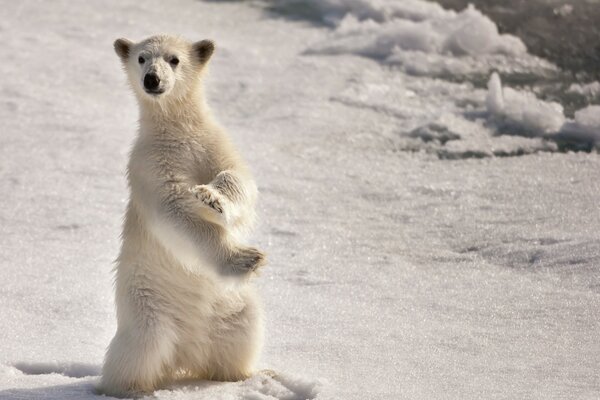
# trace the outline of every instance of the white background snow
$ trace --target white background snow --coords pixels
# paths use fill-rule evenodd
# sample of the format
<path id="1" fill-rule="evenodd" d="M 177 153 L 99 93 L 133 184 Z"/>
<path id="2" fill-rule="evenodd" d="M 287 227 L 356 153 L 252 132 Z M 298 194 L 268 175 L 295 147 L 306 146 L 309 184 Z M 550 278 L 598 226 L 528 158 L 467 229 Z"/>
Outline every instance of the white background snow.
<path id="1" fill-rule="evenodd" d="M 499 35 L 495 25 L 473 8 L 458 14 L 419 0 L 308 0 L 309 9 L 292 0 L 268 2 L 132 1 L 26 1 L 3 2 L 0 8 L 0 191 L 0 399 L 92 399 L 104 351 L 115 330 L 111 269 L 118 250 L 121 219 L 127 195 L 123 171 L 136 127 L 137 109 L 111 44 L 120 35 L 137 40 L 159 32 L 179 33 L 192 40 L 211 38 L 218 44 L 207 83 L 210 104 L 251 165 L 260 188 L 260 224 L 252 242 L 269 253 L 270 263 L 258 281 L 267 314 L 266 342 L 259 367 L 277 371 L 276 379 L 264 373 L 238 383 L 182 382 L 152 395 L 158 399 L 600 399 L 600 270 L 599 156 L 595 153 L 558 152 L 563 140 L 594 144 L 600 136 L 600 113 L 597 105 L 577 112 L 573 120 L 564 117 L 561 106 L 539 101 L 533 93 L 501 86 L 502 79 L 513 74 L 546 74 L 556 67 L 528 54 L 518 38 Z M 501 74 L 490 80 L 489 91 L 469 82 L 489 78 L 494 70 Z M 596 90 L 593 85 L 572 87 L 574 92 Z"/>

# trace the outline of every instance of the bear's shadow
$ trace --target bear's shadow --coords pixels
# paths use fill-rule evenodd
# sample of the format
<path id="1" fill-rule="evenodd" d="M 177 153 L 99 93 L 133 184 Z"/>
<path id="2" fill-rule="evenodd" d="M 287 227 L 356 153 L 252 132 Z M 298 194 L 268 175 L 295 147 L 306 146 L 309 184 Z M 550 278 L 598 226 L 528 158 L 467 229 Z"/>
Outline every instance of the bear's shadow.
<path id="1" fill-rule="evenodd" d="M 90 399 L 100 397 L 95 391 L 95 382 L 91 379 L 84 382 L 78 382 L 70 384 L 50 386 L 45 386 L 34 388 L 10 389 L 0 391 L 0 399 L 5 400 L 36 400 L 40 399 L 49 400 L 73 400 Z M 102 397 L 105 399 L 113 399 L 110 397 Z"/>
<path id="2" fill-rule="evenodd" d="M 101 368 L 99 365 L 80 363 L 76 363 L 44 362 L 40 363 L 26 362 L 17 362 L 11 366 L 26 375 L 35 375 L 37 376 L 59 374 L 67 377 L 81 379 L 73 383 L 61 385 L 46 385 L 35 388 L 6 389 L 0 391 L 0 399 L 4 400 L 23 399 L 34 400 L 39 399 L 50 400 L 77 399 L 94 398 L 98 396 L 95 387 Z"/>

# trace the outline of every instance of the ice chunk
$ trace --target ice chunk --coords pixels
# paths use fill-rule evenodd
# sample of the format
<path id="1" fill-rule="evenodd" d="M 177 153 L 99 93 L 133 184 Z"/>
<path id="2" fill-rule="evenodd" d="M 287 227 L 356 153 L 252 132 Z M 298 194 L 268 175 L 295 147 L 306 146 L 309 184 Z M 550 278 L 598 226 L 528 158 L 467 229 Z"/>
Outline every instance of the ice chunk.
<path id="1" fill-rule="evenodd" d="M 562 106 L 554 102 L 547 102 L 539 99 L 531 92 L 520 91 L 509 88 L 502 88 L 499 74 L 493 73 L 489 81 L 486 102 L 487 110 L 493 118 L 502 123 L 507 129 L 514 130 L 516 134 L 532 136 L 545 136 L 552 135 L 556 141 L 574 144 L 592 144 L 600 142 L 600 106 L 595 104 L 575 112 L 575 120 L 567 120 L 564 115 Z"/>
<path id="2" fill-rule="evenodd" d="M 506 125 L 524 131 L 519 133 L 531 136 L 544 136 L 550 134 L 559 132 L 565 121 L 565 117 L 563 112 L 563 108 L 559 103 L 553 102 L 548 102 L 538 99 L 533 92 L 521 91 L 510 88 L 502 88 L 499 74 L 493 73 L 488 83 L 488 94 L 486 100 L 487 111 L 493 116 L 501 120 Z"/>
<path id="3" fill-rule="evenodd" d="M 504 100 L 501 83 L 498 73 L 493 73 L 488 83 L 488 93 L 486 97 L 486 104 L 488 111 L 494 114 L 501 114 L 504 109 Z"/>
<path id="4" fill-rule="evenodd" d="M 473 55 L 494 53 L 521 54 L 526 52 L 526 47 L 518 38 L 507 35 L 499 35 L 497 27 L 489 18 L 483 15 L 471 5 L 466 9 L 457 15 L 452 24 L 450 32 L 447 37 L 444 44 L 443 49 L 458 55 Z"/>

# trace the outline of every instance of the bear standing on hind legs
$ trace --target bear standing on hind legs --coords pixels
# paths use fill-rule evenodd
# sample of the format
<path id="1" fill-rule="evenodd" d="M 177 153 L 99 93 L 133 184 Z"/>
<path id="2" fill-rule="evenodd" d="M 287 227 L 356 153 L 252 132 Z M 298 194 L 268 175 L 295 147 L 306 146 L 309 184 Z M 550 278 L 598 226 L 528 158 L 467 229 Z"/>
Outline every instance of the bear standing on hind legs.
<path id="1" fill-rule="evenodd" d="M 213 119 L 205 103 L 202 88 L 202 73 L 215 48 L 211 40 L 191 43 L 177 37 L 160 35 L 135 43 L 123 38 L 116 40 L 114 45 L 139 104 L 140 112 L 140 131 L 132 150 L 127 175 L 131 192 L 124 223 L 121 249 L 115 269 L 116 300 L 118 329 L 107 351 L 99 390 L 107 395 L 126 396 L 150 392 L 163 384 L 181 377 L 232 381 L 246 379 L 251 373 L 262 342 L 262 311 L 249 279 L 264 262 L 264 254 L 258 250 L 241 244 L 242 236 L 249 231 L 254 219 L 254 206 L 257 190 L 250 173 L 224 131 Z"/>

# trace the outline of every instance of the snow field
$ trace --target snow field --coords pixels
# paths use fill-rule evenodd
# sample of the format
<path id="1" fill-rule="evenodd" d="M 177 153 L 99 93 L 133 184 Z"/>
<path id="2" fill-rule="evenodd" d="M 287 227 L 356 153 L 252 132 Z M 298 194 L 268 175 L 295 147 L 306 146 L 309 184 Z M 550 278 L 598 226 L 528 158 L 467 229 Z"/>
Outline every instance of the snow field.
<path id="1" fill-rule="evenodd" d="M 213 38 L 218 45 L 206 83 L 211 106 L 250 163 L 260 188 L 260 223 L 252 243 L 268 252 L 270 263 L 257 281 L 267 312 L 266 341 L 259 367 L 274 370 L 278 376 L 263 372 L 242 383 L 182 382 L 153 394 L 156 399 L 496 399 L 597 399 L 600 389 L 597 377 L 600 294 L 600 216 L 596 211 L 600 192 L 598 155 L 591 153 L 560 153 L 553 129 L 541 116 L 546 111 L 559 118 L 557 108 L 495 81 L 490 91 L 471 82 L 487 82 L 491 71 L 497 69 L 504 80 L 513 73 L 545 74 L 555 67 L 518 50 L 515 39 L 502 36 L 475 10 L 452 14 L 433 3 L 418 1 L 314 1 L 318 25 L 298 21 L 293 14 L 272 15 L 257 3 L 176 1 L 175 2 L 11 2 L 3 6 L 0 33 L 8 37 L 0 51 L 6 62 L 0 64 L 1 88 L 6 97 L 0 100 L 0 168 L 2 249 L 0 287 L 0 399 L 96 399 L 94 384 L 105 348 L 115 331 L 110 268 L 118 250 L 121 219 L 127 196 L 123 173 L 136 125 L 137 109 L 111 45 L 117 36 L 139 39 L 157 32 L 176 32 L 192 39 Z M 473 23 L 491 43 L 460 41 L 460 21 Z M 597 126 L 593 108 L 562 124 L 583 127 Z M 531 107 L 531 114 L 517 114 L 515 104 Z M 391 45 L 397 40 L 408 47 Z"/>

